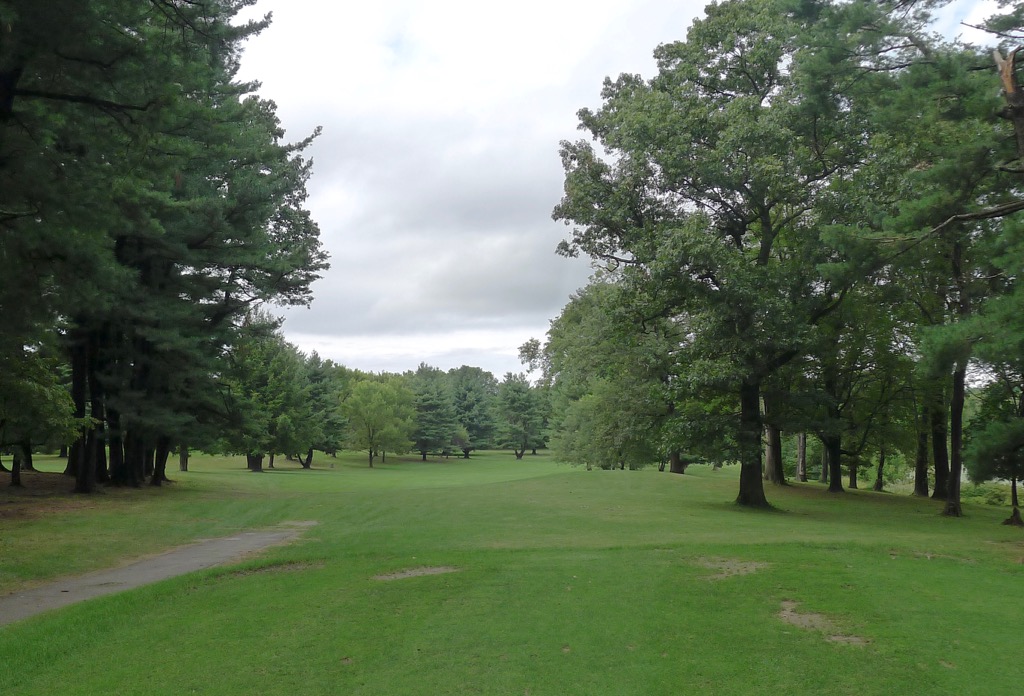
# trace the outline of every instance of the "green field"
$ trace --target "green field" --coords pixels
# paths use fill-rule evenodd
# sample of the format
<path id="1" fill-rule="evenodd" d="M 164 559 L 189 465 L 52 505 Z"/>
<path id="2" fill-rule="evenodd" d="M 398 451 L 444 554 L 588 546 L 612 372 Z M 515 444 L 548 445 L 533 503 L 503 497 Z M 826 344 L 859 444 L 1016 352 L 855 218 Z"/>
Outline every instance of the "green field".
<path id="1" fill-rule="evenodd" d="M 544 455 L 519 460 L 494 452 L 467 461 L 393 460 L 368 470 L 361 454 L 319 459 L 311 472 L 286 462 L 264 475 L 246 472 L 243 459 L 197 457 L 172 487 L 74 497 L 0 494 L 0 592 L 9 592 L 55 576 L 108 566 L 190 540 L 292 521 L 317 520 L 298 542 L 269 550 L 255 559 L 88 602 L 0 628 L 0 694 L 569 694 L 1010 694 L 1019 689 L 1024 673 L 1017 650 L 1024 551 L 1023 532 L 999 525 L 1008 510 L 968 504 L 963 520 L 939 517 L 940 503 L 862 491 L 831 497 L 816 483 L 767 490 L 775 512 L 753 512 L 735 507 L 736 471 L 693 467 L 684 477 L 652 471 L 586 471 L 563 466 Z M 456 572 L 378 579 L 386 574 L 445 567 Z M 62 463 L 43 460 L 41 468 L 58 469 Z"/>

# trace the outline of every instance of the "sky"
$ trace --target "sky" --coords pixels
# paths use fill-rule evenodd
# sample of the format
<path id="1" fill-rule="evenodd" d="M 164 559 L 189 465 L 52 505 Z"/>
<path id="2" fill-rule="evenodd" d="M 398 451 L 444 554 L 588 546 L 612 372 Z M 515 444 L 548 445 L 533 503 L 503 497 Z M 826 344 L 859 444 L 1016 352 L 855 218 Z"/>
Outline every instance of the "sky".
<path id="1" fill-rule="evenodd" d="M 515 4 L 457 0 L 379 0 L 363 3 L 310 0 L 258 0 L 251 14 L 273 13 L 272 26 L 246 44 L 239 79 L 261 81 L 260 96 L 274 100 L 289 141 L 301 140 L 319 126 L 324 129 L 307 153 L 315 162 L 307 206 L 320 227 L 322 244 L 331 256 L 331 267 L 314 286 L 312 307 L 285 310 L 285 338 L 303 350 L 367 372 L 415 370 L 421 362 L 446 370 L 463 365 L 482 367 L 500 379 L 506 372 L 523 372 L 517 348 L 531 337 L 541 339 L 574 291 L 586 285 L 591 269 L 588 260 L 556 256 L 554 247 L 572 231 L 550 215 L 562 195 L 563 174 L 558 142 L 585 137 L 577 129 L 579 108 L 599 108 L 603 78 L 633 72 L 650 79 L 657 69 L 651 54 L 657 45 L 681 39 L 704 6 L 704 0 L 521 0 Z M 944 14 L 942 31 L 956 35 L 961 18 L 974 22 L 991 13 L 993 2 L 958 0 Z"/>

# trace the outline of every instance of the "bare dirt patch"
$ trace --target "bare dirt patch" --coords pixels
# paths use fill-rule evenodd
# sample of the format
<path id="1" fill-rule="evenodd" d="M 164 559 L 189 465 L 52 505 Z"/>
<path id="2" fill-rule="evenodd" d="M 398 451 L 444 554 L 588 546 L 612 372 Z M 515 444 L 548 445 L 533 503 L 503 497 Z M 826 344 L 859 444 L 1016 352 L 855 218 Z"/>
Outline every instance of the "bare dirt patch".
<path id="1" fill-rule="evenodd" d="M 373 576 L 373 580 L 384 581 L 390 581 L 408 578 L 458 572 L 462 569 L 450 566 L 435 566 L 431 567 L 424 567 L 412 568 L 381 575 Z"/>
<path id="2" fill-rule="evenodd" d="M 736 576 L 748 575 L 769 567 L 769 563 L 723 558 L 699 558 L 694 562 L 705 569 L 720 571 L 715 574 L 706 576 L 706 580 L 721 580 Z"/>
<path id="3" fill-rule="evenodd" d="M 263 566 L 255 568 L 234 571 L 229 574 L 233 577 L 240 577 L 261 574 L 299 572 L 309 570 L 320 569 L 324 567 L 326 563 L 322 562 L 287 562 Z"/>
<path id="4" fill-rule="evenodd" d="M 805 630 L 813 630 L 825 634 L 825 639 L 830 642 L 841 643 L 853 645 L 866 645 L 869 641 L 862 637 L 842 633 L 833 621 L 823 614 L 797 611 L 798 602 L 788 601 L 782 601 L 782 607 L 779 613 L 779 618 L 789 624 Z"/>

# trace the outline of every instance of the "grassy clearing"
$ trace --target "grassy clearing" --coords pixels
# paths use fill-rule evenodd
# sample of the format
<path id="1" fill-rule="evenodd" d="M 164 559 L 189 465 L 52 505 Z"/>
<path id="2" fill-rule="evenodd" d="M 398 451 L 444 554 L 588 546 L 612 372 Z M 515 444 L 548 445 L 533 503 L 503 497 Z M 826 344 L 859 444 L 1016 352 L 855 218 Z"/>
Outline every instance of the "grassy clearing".
<path id="1" fill-rule="evenodd" d="M 779 512 L 741 511 L 731 504 L 736 488 L 735 472 L 696 468 L 686 475 L 572 470 L 543 456 L 518 461 L 496 452 L 467 461 L 396 460 L 369 470 L 359 455 L 320 459 L 312 472 L 286 464 L 263 475 L 247 473 L 240 459 L 199 458 L 164 491 L 112 492 L 84 501 L 0 499 L 0 592 L 66 572 L 99 567 L 185 541 L 290 520 L 318 520 L 300 541 L 234 567 L 198 573 L 0 628 L 0 693 L 7 694 L 468 694 L 829 694 L 989 694 L 1015 691 L 1024 674 L 1016 655 L 1018 590 L 1024 575 L 1024 534 L 999 525 L 1007 511 L 978 504 L 962 520 L 941 519 L 937 502 L 864 492 L 831 497 L 815 483 L 768 491 Z M 788 601 L 797 615 L 822 617 L 797 626 L 780 618 Z M 442 575 L 405 572 L 440 567 L 459 569 Z"/>

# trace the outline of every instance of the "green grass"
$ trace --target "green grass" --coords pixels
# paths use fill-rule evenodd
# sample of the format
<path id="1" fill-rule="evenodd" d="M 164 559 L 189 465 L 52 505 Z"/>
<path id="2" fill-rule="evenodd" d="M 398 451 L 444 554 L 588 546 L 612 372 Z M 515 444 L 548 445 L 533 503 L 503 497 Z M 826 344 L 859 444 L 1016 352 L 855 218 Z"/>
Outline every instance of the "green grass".
<path id="1" fill-rule="evenodd" d="M 585 471 L 562 466 L 543 455 L 522 460 L 494 452 L 466 461 L 393 460 L 370 471 L 359 454 L 318 459 L 312 472 L 282 462 L 274 472 L 250 474 L 239 459 L 197 457 L 174 485 L 158 491 L 113 491 L 88 499 L 39 499 L 44 514 L 3 514 L 25 504 L 0 497 L 0 592 L 55 576 L 100 567 L 193 539 L 291 520 L 318 520 L 299 542 L 235 566 L 199 573 L 77 605 L 0 629 L 0 694 L 652 694 L 995 694 L 1016 692 L 1024 675 L 1017 653 L 1024 533 L 1000 525 L 1008 510 L 967 504 L 965 519 L 942 519 L 938 502 L 860 491 L 832 497 L 815 483 L 767 490 L 777 512 L 746 511 L 735 507 L 736 472 L 695 467 L 685 477 L 651 472 Z M 799 602 L 797 611 L 824 614 L 833 626 L 826 631 L 793 626 L 778 618 L 783 601 Z M 709 559 L 765 563 L 758 571 L 714 580 Z M 422 566 L 455 566 L 460 572 L 383 581 L 374 576 Z M 866 646 L 828 642 L 831 633 L 861 637 Z"/>

